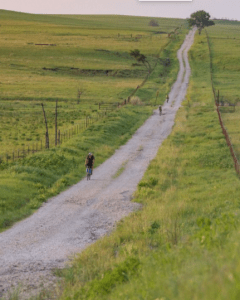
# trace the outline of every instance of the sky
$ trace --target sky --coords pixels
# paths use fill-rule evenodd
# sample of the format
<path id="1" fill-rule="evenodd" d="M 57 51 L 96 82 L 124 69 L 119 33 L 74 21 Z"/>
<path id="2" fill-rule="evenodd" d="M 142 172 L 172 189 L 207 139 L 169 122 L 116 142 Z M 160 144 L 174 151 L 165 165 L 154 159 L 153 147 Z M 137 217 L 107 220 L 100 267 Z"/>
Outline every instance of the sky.
<path id="1" fill-rule="evenodd" d="M 182 18 L 186 18 L 190 16 L 190 14 L 198 10 L 206 10 L 211 16 L 211 18 L 224 18 L 240 20 L 240 0 L 210 0 L 174 1 L 170 0 L 162 1 L 157 0 L 151 1 L 147 0 L 143 1 L 135 0 L 0 0 L 0 9 L 10 10 L 29 13 L 44 14 L 106 14 L 129 15 L 159 17 Z"/>

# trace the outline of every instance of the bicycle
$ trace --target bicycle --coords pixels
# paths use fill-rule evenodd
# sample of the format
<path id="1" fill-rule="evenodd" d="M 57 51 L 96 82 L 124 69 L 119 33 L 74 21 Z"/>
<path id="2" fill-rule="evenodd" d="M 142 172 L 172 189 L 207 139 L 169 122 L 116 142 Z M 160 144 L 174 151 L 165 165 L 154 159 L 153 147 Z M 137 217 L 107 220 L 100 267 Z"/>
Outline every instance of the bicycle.
<path id="1" fill-rule="evenodd" d="M 90 178 L 92 174 L 92 168 L 88 167 L 86 168 L 87 180 L 90 180 Z"/>

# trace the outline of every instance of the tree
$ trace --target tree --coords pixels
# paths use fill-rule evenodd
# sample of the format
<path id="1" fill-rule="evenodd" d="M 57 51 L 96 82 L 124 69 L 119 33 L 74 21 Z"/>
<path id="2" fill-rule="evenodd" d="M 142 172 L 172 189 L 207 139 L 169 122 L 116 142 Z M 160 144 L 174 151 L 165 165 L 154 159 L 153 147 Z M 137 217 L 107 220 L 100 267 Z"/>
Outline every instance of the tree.
<path id="1" fill-rule="evenodd" d="M 209 13 L 206 12 L 202 10 L 192 13 L 189 19 L 187 19 L 189 26 L 197 26 L 198 30 L 200 35 L 202 30 L 204 27 L 215 25 L 215 24 L 211 19 L 210 21 L 210 17 Z"/>
<path id="2" fill-rule="evenodd" d="M 147 60 L 145 55 L 140 53 L 141 52 L 137 49 L 130 51 L 130 56 L 134 57 L 137 61 L 143 63 L 143 65 L 147 68 L 149 72 L 151 71 L 151 67 L 148 61 Z"/>
<path id="3" fill-rule="evenodd" d="M 158 22 L 154 19 L 153 19 L 149 21 L 148 25 L 150 26 L 154 26 L 155 27 L 159 26 Z"/>

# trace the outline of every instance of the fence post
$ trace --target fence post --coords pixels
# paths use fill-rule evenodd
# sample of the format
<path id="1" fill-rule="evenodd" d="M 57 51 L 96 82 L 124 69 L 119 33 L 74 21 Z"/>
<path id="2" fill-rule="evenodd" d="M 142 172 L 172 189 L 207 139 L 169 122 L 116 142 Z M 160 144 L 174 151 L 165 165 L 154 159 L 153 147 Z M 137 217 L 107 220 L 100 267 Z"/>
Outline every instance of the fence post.
<path id="1" fill-rule="evenodd" d="M 43 103 L 41 103 L 44 117 L 46 129 L 45 139 L 46 139 L 45 147 L 48 149 L 49 149 L 49 138 L 48 131 L 47 120 L 45 112 Z"/>
<path id="2" fill-rule="evenodd" d="M 58 114 L 57 116 L 58 112 L 57 110 L 58 106 L 57 108 L 58 100 L 57 98 L 56 100 L 55 115 L 55 145 L 56 147 L 58 143 L 57 142 L 57 120 Z"/>

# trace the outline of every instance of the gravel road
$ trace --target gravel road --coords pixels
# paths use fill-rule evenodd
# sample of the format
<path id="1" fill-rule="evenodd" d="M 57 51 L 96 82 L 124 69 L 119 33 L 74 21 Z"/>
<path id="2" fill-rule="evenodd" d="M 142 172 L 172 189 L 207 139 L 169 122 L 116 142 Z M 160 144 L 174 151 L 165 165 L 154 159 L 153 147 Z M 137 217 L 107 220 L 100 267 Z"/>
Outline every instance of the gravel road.
<path id="1" fill-rule="evenodd" d="M 180 68 L 177 80 L 173 86 L 169 96 L 169 102 L 163 105 L 163 115 L 159 116 L 158 111 L 154 111 L 152 115 L 124 146 L 116 150 L 115 154 L 101 165 L 95 169 L 90 181 L 84 179 L 61 194 L 48 200 L 38 211 L 28 218 L 18 223 L 8 230 L 0 234 L 0 297 L 7 297 L 8 291 L 13 290 L 17 285 L 21 285 L 20 299 L 27 299 L 30 295 L 35 294 L 44 286 L 54 284 L 56 280 L 51 271 L 54 268 L 61 268 L 69 261 L 74 254 L 79 252 L 111 230 L 116 222 L 138 208 L 138 204 L 131 201 L 131 197 L 148 166 L 150 161 L 155 157 L 159 147 L 164 139 L 170 134 L 174 121 L 175 115 L 183 100 L 187 89 L 190 72 L 187 53 L 193 42 L 195 31 L 194 28 L 187 36 L 178 53 Z M 119 177 L 114 176 L 122 166 L 126 167 Z"/>

